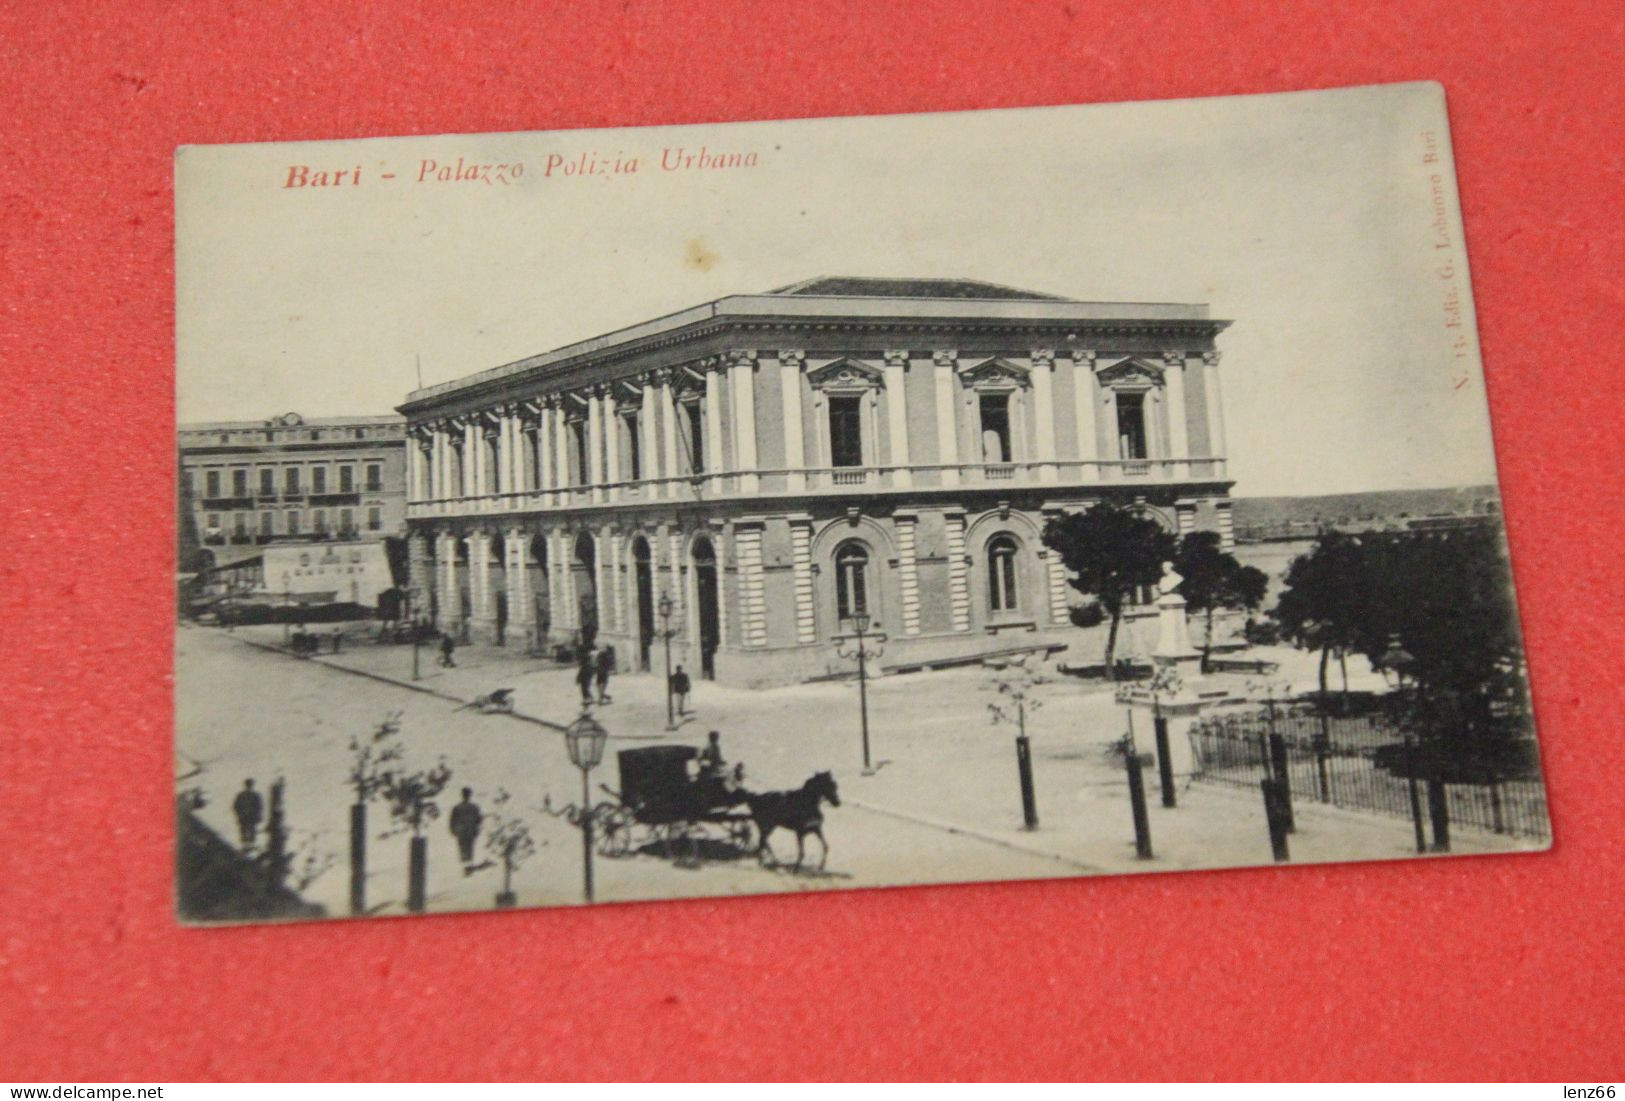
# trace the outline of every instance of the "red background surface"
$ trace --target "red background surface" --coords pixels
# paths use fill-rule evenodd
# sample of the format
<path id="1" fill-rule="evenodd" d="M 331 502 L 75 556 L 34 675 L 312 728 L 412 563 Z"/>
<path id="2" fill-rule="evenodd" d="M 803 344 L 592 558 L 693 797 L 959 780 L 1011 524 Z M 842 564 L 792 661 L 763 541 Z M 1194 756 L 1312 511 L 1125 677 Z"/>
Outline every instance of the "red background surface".
<path id="1" fill-rule="evenodd" d="M 1281 5 L 1226 2 L 1094 4 L 783 5 L 296 5 L 6 5 L 0 13 L 0 273 L 5 469 L 0 478 L 0 718 L 5 794 L 0 800 L 0 1079 L 736 1077 L 1519 1077 L 1617 1080 L 1625 1066 L 1625 831 L 1621 825 L 1620 403 L 1622 24 L 1618 5 L 1528 2 Z M 1285 90 L 1416 79 L 1440 79 L 1448 92 L 1479 322 L 1557 832 L 1554 852 L 1524 857 L 885 891 L 296 927 L 184 932 L 171 919 L 172 151 L 177 144 L 627 125 L 1070 103 Z"/>

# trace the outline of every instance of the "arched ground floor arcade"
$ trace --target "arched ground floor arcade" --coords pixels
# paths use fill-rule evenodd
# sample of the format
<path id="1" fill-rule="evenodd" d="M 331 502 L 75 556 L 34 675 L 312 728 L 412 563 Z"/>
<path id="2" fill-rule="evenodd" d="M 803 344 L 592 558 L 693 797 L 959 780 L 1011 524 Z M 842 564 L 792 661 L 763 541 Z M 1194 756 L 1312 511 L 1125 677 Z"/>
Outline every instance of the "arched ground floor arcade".
<path id="1" fill-rule="evenodd" d="M 613 645 L 621 669 L 663 671 L 668 632 L 672 661 L 694 676 L 742 686 L 766 686 L 847 674 L 855 617 L 863 615 L 882 650 L 882 669 L 914 668 L 1063 644 L 1074 636 L 1067 609 L 1078 600 L 1056 555 L 1042 544 L 1041 533 L 1050 515 L 1090 507 L 1101 495 L 963 494 L 946 497 L 799 498 L 778 509 L 762 507 L 780 502 L 747 499 L 413 521 L 410 540 L 414 604 L 455 637 L 537 651 L 559 644 Z M 1207 527 L 1228 534 L 1228 498 L 1212 495 L 1123 498 L 1178 533 Z"/>

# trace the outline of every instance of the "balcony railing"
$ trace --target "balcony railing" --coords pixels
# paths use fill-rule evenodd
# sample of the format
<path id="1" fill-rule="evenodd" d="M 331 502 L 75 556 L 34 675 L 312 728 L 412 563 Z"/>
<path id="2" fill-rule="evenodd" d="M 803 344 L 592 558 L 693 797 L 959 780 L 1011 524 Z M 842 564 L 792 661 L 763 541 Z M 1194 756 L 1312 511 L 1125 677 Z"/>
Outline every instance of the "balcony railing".
<path id="1" fill-rule="evenodd" d="M 481 514 L 611 506 L 662 501 L 689 501 L 770 495 L 817 496 L 905 490 L 990 487 L 1105 486 L 1130 482 L 1135 484 L 1199 482 L 1225 479 L 1224 459 L 1194 457 L 1186 459 L 1076 460 L 982 464 L 932 464 L 714 472 L 681 477 L 538 489 L 409 502 L 408 516 L 415 519 Z"/>

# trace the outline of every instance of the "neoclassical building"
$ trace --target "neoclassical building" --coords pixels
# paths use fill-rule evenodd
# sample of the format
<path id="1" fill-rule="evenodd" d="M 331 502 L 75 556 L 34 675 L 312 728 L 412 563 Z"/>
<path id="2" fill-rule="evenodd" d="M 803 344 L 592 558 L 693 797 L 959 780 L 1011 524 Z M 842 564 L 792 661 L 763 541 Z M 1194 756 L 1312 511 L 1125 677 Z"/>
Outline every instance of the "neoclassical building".
<path id="1" fill-rule="evenodd" d="M 1227 327 L 1202 305 L 1086 302 L 960 280 L 821 278 L 762 294 L 731 296 L 410 394 L 399 410 L 409 422 L 408 506 L 414 598 L 443 629 L 516 648 L 578 638 L 583 629 L 616 648 L 624 668 L 660 668 L 662 594 L 670 599 L 673 657 L 697 675 L 749 686 L 846 673 L 853 614 L 864 613 L 884 640 L 883 668 L 912 668 L 1056 644 L 1070 635 L 1066 573 L 1039 538 L 1047 517 L 1109 499 L 1140 508 L 1173 531 L 1230 530 L 1217 334 Z"/>

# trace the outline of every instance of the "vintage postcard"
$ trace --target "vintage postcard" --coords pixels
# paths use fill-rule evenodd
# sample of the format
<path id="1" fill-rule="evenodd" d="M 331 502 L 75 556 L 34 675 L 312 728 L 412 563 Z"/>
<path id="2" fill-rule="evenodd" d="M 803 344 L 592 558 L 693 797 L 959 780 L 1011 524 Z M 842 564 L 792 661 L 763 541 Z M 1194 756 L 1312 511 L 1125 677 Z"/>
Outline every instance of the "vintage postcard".
<path id="1" fill-rule="evenodd" d="M 1413 84 L 1251 97 L 906 116 L 183 148 L 176 153 L 178 378 L 177 904 L 184 922 L 356 916 L 1545 849 L 1551 840 L 1501 512 L 1442 89 Z"/>

